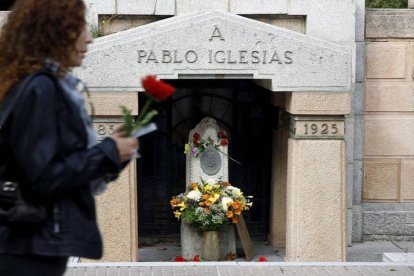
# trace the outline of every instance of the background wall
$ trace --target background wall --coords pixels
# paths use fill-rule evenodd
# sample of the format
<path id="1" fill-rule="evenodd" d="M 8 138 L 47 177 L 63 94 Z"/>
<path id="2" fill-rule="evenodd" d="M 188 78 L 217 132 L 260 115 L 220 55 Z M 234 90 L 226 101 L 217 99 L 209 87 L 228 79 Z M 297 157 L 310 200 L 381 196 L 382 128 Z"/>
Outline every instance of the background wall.
<path id="1" fill-rule="evenodd" d="M 412 28 L 414 20 L 414 10 L 366 10 L 366 81 L 364 111 L 365 111 L 363 177 L 363 187 L 362 192 L 363 238 L 366 240 L 382 238 L 394 240 L 414 239 L 414 203 L 414 172 L 414 85 L 413 81 L 414 73 L 414 29 Z"/>

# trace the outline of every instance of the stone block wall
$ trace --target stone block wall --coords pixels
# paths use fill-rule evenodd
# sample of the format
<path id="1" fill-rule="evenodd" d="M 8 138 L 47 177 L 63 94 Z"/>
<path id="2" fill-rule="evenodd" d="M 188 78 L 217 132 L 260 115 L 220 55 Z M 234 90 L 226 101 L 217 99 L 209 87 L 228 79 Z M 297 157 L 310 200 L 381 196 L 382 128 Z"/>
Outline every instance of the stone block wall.
<path id="1" fill-rule="evenodd" d="M 364 142 L 362 206 L 363 236 L 365 240 L 378 239 L 412 239 L 414 235 L 414 225 L 412 204 L 405 204 L 414 201 L 414 99 L 414 41 L 414 32 L 412 27 L 414 22 L 414 10 L 366 10 L 366 59 L 364 121 Z"/>

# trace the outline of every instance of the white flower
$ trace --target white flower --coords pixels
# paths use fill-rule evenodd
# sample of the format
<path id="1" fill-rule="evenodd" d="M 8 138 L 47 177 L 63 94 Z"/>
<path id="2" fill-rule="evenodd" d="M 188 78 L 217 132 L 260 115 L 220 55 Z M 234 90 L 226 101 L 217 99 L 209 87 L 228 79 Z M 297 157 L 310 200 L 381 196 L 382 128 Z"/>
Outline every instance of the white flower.
<path id="1" fill-rule="evenodd" d="M 231 190 L 232 194 L 239 197 L 240 196 L 242 196 L 242 193 L 240 189 L 236 187 L 232 186 L 228 186 L 230 187 L 227 187 L 227 189 Z"/>
<path id="2" fill-rule="evenodd" d="M 207 179 L 206 183 L 210 185 L 212 185 L 216 184 L 216 180 L 214 179 Z"/>
<path id="3" fill-rule="evenodd" d="M 228 203 L 233 203 L 233 200 L 231 198 L 227 197 L 223 197 L 222 200 L 222 206 L 224 211 L 227 211 L 228 209 Z"/>
<path id="4" fill-rule="evenodd" d="M 202 193 L 197 190 L 194 190 L 190 191 L 187 195 L 188 198 L 193 200 L 195 201 L 199 201 L 202 195 Z"/>

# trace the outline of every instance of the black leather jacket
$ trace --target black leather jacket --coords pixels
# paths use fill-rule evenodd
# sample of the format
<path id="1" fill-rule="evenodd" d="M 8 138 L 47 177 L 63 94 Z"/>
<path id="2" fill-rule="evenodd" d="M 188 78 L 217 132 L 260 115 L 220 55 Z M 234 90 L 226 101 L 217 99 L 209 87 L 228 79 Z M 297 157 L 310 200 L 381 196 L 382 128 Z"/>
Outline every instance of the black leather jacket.
<path id="1" fill-rule="evenodd" d="M 122 167 L 114 139 L 107 138 L 92 148 L 87 149 L 87 135 L 81 118 L 72 102 L 67 98 L 56 80 L 47 75 L 41 75 L 34 78 L 25 90 L 16 107 L 1 131 L 2 139 L 6 139 L 7 143 L 0 150 L 0 162 L 7 162 L 11 165 L 8 171 L 10 180 L 16 180 L 21 183 L 24 194 L 29 200 L 46 205 L 48 213 L 47 221 L 37 224 L 10 224 L 0 223 L 0 253 L 19 254 L 34 254 L 58 256 L 77 256 L 91 258 L 100 258 L 102 254 L 102 242 L 96 221 L 95 206 L 94 198 L 90 190 L 90 181 L 102 176 L 107 180 L 112 180 L 117 177 Z"/>

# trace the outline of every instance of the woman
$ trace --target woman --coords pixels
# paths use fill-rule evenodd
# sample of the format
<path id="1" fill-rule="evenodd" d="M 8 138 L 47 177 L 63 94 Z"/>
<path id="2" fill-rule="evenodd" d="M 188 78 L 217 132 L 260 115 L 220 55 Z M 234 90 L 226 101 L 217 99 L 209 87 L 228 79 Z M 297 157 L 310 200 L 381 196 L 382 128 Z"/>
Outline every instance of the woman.
<path id="1" fill-rule="evenodd" d="M 69 74 L 70 68 L 80 66 L 87 50 L 87 46 L 92 40 L 86 28 L 85 15 L 85 6 L 82 0 L 17 0 L 0 34 L 0 103 L 17 91 L 24 77 L 42 70 L 50 73 L 36 75 L 25 88 L 12 113 L 1 130 L 0 134 L 7 143 L 0 150 L 0 162 L 9 165 L 7 174 L 11 181 L 19 182 L 26 199 L 45 206 L 47 211 L 47 218 L 43 222 L 19 224 L 0 222 L 0 275 L 62 275 L 65 270 L 68 256 L 76 256 L 96 259 L 102 257 L 102 243 L 96 220 L 94 195 L 104 190 L 107 182 L 115 179 L 137 149 L 139 144 L 136 138 L 125 138 L 120 128 L 110 137 L 97 144 L 96 136 L 85 110 L 83 99 L 76 89 L 78 80 Z"/>

